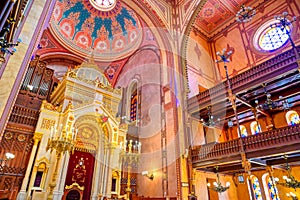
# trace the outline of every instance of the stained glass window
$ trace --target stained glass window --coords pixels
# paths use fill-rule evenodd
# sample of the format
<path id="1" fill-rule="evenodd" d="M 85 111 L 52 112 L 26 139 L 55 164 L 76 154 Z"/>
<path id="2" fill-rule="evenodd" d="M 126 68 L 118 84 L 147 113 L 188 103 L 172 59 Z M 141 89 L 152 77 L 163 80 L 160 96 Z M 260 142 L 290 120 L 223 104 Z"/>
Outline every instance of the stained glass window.
<path id="1" fill-rule="evenodd" d="M 290 125 L 295 125 L 300 123 L 299 115 L 296 113 L 294 113 L 290 115 Z"/>
<path id="2" fill-rule="evenodd" d="M 300 124 L 300 120 L 299 115 L 296 111 L 290 110 L 292 111 L 288 111 L 286 115 L 286 118 L 288 125 L 292 125 L 293 126 L 299 124 Z"/>
<path id="3" fill-rule="evenodd" d="M 274 181 L 273 182 L 271 177 L 268 177 L 268 182 L 267 184 L 270 197 L 271 200 L 280 200 L 278 193 L 278 191 L 276 185 Z"/>
<path id="4" fill-rule="evenodd" d="M 263 200 L 262 198 L 262 194 L 258 178 L 255 176 L 251 176 L 251 180 L 253 191 L 255 198 L 255 200 Z"/>
<path id="5" fill-rule="evenodd" d="M 131 100 L 130 113 L 130 117 L 131 121 L 135 121 L 137 118 L 137 111 L 138 99 L 137 90 L 136 90 L 132 93 Z"/>
<path id="6" fill-rule="evenodd" d="M 266 29 L 265 29 L 264 33 L 263 31 L 259 39 L 259 46 L 262 50 L 269 51 L 275 50 L 279 48 L 285 44 L 288 41 L 289 37 L 287 33 L 286 34 L 286 29 L 282 29 L 277 27 L 270 27 Z M 291 31 L 289 29 L 289 27 L 287 31 Z"/>
<path id="7" fill-rule="evenodd" d="M 240 128 L 241 133 L 241 137 L 247 137 L 248 133 L 247 134 L 247 130 L 245 126 L 241 125 Z"/>
<path id="8" fill-rule="evenodd" d="M 254 135 L 262 132 L 260 125 L 255 121 L 250 124 L 251 128 L 251 133 Z"/>

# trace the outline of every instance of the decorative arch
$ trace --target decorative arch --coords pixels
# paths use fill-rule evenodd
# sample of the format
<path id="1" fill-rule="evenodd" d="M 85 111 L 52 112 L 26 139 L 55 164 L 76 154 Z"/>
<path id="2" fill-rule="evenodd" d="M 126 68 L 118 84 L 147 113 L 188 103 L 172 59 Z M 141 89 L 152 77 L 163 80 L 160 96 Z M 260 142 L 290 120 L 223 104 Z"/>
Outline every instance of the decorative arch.
<path id="1" fill-rule="evenodd" d="M 86 147 L 86 150 L 95 152 L 99 147 L 99 140 L 101 140 L 105 143 L 106 143 L 110 140 L 111 136 L 110 137 L 107 130 L 107 134 L 104 133 L 102 125 L 99 122 L 96 115 L 86 114 L 88 115 L 83 115 L 76 118 L 74 125 L 75 128 L 78 129 L 78 133 L 76 141 L 76 148 L 81 148 L 79 149 L 84 150 Z"/>
<path id="2" fill-rule="evenodd" d="M 267 200 L 280 200 L 277 187 L 276 188 L 276 184 L 274 180 L 269 175 L 269 173 L 265 173 L 262 177 L 263 187 L 264 187 L 265 195 Z"/>
<path id="3" fill-rule="evenodd" d="M 187 25 L 185 30 L 183 39 L 181 43 L 181 47 L 180 51 L 182 56 L 181 62 L 182 68 L 182 73 L 185 78 L 186 82 L 184 84 L 186 91 L 189 91 L 188 81 L 187 64 L 187 58 L 186 60 L 187 54 L 187 50 L 189 38 L 193 26 L 195 22 L 197 17 L 207 0 L 202 0 L 204 1 L 200 1 L 199 5 L 197 7 L 191 17 Z"/>
<path id="4" fill-rule="evenodd" d="M 257 121 L 252 121 L 254 122 L 251 122 L 250 126 L 252 135 L 254 135 L 262 132 L 261 128 Z"/>
<path id="5" fill-rule="evenodd" d="M 262 195 L 261 187 L 259 181 L 259 180 L 256 176 L 252 175 L 251 174 L 250 179 L 251 187 L 248 183 L 248 188 L 250 192 L 252 189 L 254 196 L 255 199 L 253 200 L 263 200 Z"/>
<path id="6" fill-rule="evenodd" d="M 296 111 L 292 110 L 287 112 L 285 118 L 286 116 L 286 120 L 288 125 L 293 125 L 291 126 L 295 125 L 300 124 L 300 120 L 299 115 Z"/>

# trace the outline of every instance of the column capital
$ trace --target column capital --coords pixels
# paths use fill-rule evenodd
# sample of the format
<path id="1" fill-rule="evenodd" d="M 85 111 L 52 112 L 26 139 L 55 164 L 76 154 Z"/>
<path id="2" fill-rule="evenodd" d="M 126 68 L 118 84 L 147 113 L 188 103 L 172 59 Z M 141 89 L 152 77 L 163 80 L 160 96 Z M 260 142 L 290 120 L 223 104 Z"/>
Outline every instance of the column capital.
<path id="1" fill-rule="evenodd" d="M 35 132 L 34 135 L 33 139 L 35 144 L 36 146 L 38 142 L 42 139 L 43 135 L 43 133 L 39 132 Z"/>

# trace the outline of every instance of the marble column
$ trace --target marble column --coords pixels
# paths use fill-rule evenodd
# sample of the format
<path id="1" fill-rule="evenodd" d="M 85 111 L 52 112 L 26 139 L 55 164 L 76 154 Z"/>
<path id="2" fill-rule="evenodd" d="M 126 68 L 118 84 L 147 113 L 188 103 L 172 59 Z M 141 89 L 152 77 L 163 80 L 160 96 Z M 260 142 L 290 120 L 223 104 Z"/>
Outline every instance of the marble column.
<path id="1" fill-rule="evenodd" d="M 94 200 L 98 200 L 99 186 L 98 188 L 100 177 L 100 172 L 103 166 L 101 164 L 101 155 L 103 155 L 102 152 L 98 151 L 97 154 L 96 160 L 96 164 L 94 168 L 95 172 L 94 170 L 94 176 L 92 192 L 92 198 L 90 199 Z"/>
<path id="2" fill-rule="evenodd" d="M 106 190 L 107 186 L 108 177 L 109 163 L 109 159 L 110 151 L 108 147 L 108 145 L 104 148 L 106 148 L 105 151 L 106 152 L 105 155 L 104 171 L 103 181 L 102 183 L 103 187 L 102 188 L 102 192 L 103 196 L 107 196 Z"/>
<path id="3" fill-rule="evenodd" d="M 38 145 L 39 141 L 40 142 L 43 135 L 43 133 L 39 133 L 38 132 L 34 133 L 34 138 L 33 136 L 34 144 L 31 153 L 29 161 L 27 167 L 28 165 L 23 181 L 20 192 L 18 193 L 17 200 L 21 200 L 26 199 L 27 193 L 26 189 L 28 185 L 29 180 L 29 176 L 31 172 L 32 168 L 34 164 L 34 160 Z"/>
<path id="4" fill-rule="evenodd" d="M 64 193 L 65 184 L 66 178 L 68 167 L 69 162 L 70 158 L 70 154 L 68 153 L 67 152 L 64 156 L 64 157 L 61 168 L 61 169 L 59 174 L 61 176 L 57 179 L 59 180 L 58 183 L 56 191 L 55 189 L 54 192 L 53 199 L 62 199 L 62 197 Z"/>
<path id="5" fill-rule="evenodd" d="M 116 146 L 113 144 L 111 144 L 109 148 L 110 149 L 109 154 L 108 166 L 107 179 L 107 185 L 106 192 L 109 196 L 111 195 L 111 191 L 112 177 L 112 165 L 113 167 L 115 163 L 113 163 L 114 161 L 115 152 Z"/>

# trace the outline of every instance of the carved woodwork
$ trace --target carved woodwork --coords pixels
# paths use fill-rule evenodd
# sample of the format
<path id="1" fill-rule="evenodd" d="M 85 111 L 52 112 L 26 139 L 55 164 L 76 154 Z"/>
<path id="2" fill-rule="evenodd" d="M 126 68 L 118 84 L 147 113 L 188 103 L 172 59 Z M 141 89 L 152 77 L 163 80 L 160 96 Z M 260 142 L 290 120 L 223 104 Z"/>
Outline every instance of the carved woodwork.
<path id="1" fill-rule="evenodd" d="M 17 195 L 18 192 L 25 174 L 31 151 L 33 144 L 33 134 L 38 120 L 40 108 L 43 100 L 48 98 L 50 92 L 53 85 L 53 69 L 47 69 L 46 63 L 39 61 L 38 57 L 30 62 L 28 69 L 15 103 L 11 112 L 8 123 L 6 127 L 1 141 L 0 142 L 0 158 L 4 158 L 6 152 L 10 152 L 14 154 L 15 158 L 6 162 L 6 164 L 3 168 L 0 183 L 0 193 L 5 193 L 7 189 L 11 195 Z M 29 85 L 33 88 L 27 86 Z"/>
<path id="2" fill-rule="evenodd" d="M 282 152 L 295 151 L 299 149 L 298 145 L 300 141 L 300 126 L 298 125 L 296 126 L 289 126 L 273 130 L 242 138 L 245 152 L 247 159 L 252 159 L 258 157 L 265 156 L 265 157 L 282 153 Z M 194 147 L 191 152 L 191 159 L 194 167 L 199 167 L 207 165 L 208 163 L 211 165 L 219 163 L 223 161 L 235 161 L 239 162 L 242 160 L 240 156 L 240 151 L 241 147 L 238 139 L 227 141 L 228 142 L 210 144 Z"/>

